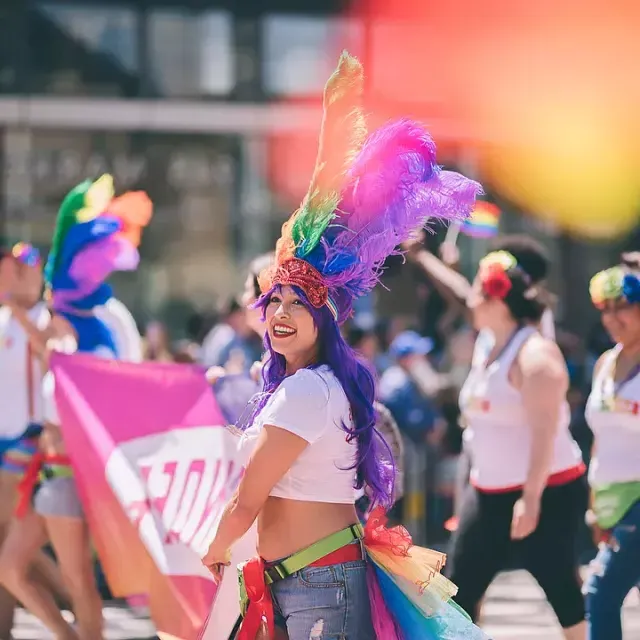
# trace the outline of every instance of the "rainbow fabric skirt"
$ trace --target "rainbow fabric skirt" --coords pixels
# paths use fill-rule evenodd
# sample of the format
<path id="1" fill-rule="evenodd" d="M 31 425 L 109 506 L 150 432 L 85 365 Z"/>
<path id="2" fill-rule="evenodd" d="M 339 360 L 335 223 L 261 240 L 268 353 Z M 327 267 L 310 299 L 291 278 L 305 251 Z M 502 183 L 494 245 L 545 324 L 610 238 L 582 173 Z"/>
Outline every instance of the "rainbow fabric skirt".
<path id="1" fill-rule="evenodd" d="M 375 509 L 366 523 L 364 540 L 368 563 L 367 576 L 373 622 L 377 640 L 489 640 L 487 635 L 474 625 L 467 614 L 452 601 L 458 589 L 440 573 L 446 557 L 441 553 L 413 545 L 409 533 L 402 527 L 386 528 L 386 517 L 382 509 Z"/>

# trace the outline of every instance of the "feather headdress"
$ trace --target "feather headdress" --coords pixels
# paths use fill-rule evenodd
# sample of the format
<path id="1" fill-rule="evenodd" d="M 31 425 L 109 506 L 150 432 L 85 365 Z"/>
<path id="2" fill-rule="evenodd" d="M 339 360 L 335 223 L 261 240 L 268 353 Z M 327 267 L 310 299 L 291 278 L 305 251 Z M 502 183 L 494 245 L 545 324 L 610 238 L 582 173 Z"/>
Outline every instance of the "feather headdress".
<path id="1" fill-rule="evenodd" d="M 94 182 L 88 180 L 75 187 L 67 195 L 60 206 L 50 252 L 44 272 L 47 291 L 52 300 L 53 309 L 60 312 L 84 311 L 105 303 L 111 295 L 111 289 L 105 282 L 114 270 L 128 271 L 136 268 L 139 260 L 138 247 L 140 240 L 141 229 L 149 223 L 152 213 L 152 203 L 144 192 L 130 192 L 114 198 L 113 178 L 109 175 L 104 175 Z"/>
<path id="2" fill-rule="evenodd" d="M 276 263 L 259 276 L 260 288 L 265 294 L 276 285 L 295 285 L 303 289 L 310 302 L 318 308 L 326 304 L 338 322 L 343 322 L 350 316 L 353 299 L 370 291 L 380 279 L 383 262 L 414 232 L 433 217 L 447 221 L 467 218 L 473 209 L 476 197 L 483 191 L 479 184 L 457 173 L 441 170 L 436 161 L 436 149 L 432 138 L 422 126 L 409 120 L 392 121 L 367 137 L 362 104 L 364 73 L 359 61 L 345 52 L 324 90 L 324 113 L 316 165 L 309 189 L 300 207 L 284 225 L 276 247 Z"/>

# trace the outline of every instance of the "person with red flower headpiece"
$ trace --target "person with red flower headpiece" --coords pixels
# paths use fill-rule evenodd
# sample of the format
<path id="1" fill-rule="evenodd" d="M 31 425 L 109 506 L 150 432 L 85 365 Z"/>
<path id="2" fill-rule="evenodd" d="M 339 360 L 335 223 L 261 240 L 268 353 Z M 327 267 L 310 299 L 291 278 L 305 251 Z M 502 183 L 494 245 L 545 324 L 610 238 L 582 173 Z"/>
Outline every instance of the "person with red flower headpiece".
<path id="1" fill-rule="evenodd" d="M 582 640 L 585 636 L 584 608 L 574 546 L 587 502 L 585 467 L 578 447 L 569 432 L 570 412 L 566 397 L 569 381 L 567 367 L 557 343 L 539 332 L 540 321 L 548 305 L 549 296 L 544 285 L 549 264 L 540 245 L 525 237 L 519 242 L 512 241 L 508 249 L 490 251 L 481 261 L 466 301 L 476 329 L 492 336 L 490 349 L 476 350 L 469 375 L 460 393 L 465 446 L 471 461 L 470 481 L 460 507 L 459 524 L 453 536 L 448 575 L 460 587 L 455 600 L 473 617 L 477 617 L 480 602 L 493 579 L 514 556 L 537 580 L 554 610 L 568 640 Z"/>

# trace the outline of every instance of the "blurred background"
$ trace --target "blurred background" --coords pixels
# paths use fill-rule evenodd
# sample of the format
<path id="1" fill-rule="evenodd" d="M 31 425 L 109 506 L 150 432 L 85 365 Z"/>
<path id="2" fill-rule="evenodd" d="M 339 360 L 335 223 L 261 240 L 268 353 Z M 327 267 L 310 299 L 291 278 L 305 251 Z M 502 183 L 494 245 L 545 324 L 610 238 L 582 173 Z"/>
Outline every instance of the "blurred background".
<path id="1" fill-rule="evenodd" d="M 589 438 L 581 412 L 593 361 L 608 345 L 588 296 L 588 280 L 597 270 L 614 263 L 622 250 L 638 248 L 640 203 L 639 46 L 636 31 L 640 9 L 633 0 L 517 3 L 507 0 L 387 3 L 381 1 L 295 0 L 1 0 L 0 13 L 0 229 L 5 241 L 27 240 L 47 251 L 58 205 L 67 191 L 85 178 L 111 172 L 119 190 L 144 189 L 155 203 L 154 220 L 144 235 L 140 270 L 115 279 L 116 295 L 130 307 L 147 338 L 148 358 L 198 360 L 207 365 L 228 365 L 230 343 L 259 356 L 260 346 L 246 329 L 238 301 L 250 260 L 273 247 L 281 226 L 306 191 L 315 156 L 323 87 L 343 47 L 362 58 L 367 72 L 366 104 L 373 125 L 393 116 L 411 115 L 425 122 L 436 139 L 443 164 L 479 179 L 500 214 L 499 232 L 525 232 L 543 241 L 553 261 L 552 288 L 559 298 L 555 312 L 559 339 L 571 368 L 575 430 L 586 450 Z M 446 464 L 460 452 L 455 390 L 468 365 L 473 337 L 457 309 L 450 307 L 420 272 L 397 259 L 389 261 L 385 288 L 362 302 L 348 331 L 353 343 L 383 372 L 394 362 L 387 350 L 395 335 L 408 328 L 433 341 L 428 365 L 451 381 L 448 392 L 428 399 L 434 406 L 424 432 L 431 431 L 439 467 L 435 522 L 429 524 L 437 538 L 451 510 L 452 472 Z M 457 268 L 470 277 L 489 240 L 460 236 Z M 209 351 L 199 347 L 221 325 L 228 329 Z M 426 244 L 436 253 L 446 230 L 435 227 Z"/>

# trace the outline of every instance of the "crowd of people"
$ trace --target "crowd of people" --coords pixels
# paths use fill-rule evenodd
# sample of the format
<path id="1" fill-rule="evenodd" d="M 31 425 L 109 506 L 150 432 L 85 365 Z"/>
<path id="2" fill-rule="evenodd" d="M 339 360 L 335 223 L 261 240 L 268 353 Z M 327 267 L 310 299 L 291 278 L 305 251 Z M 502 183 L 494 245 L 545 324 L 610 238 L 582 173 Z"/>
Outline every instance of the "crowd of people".
<path id="1" fill-rule="evenodd" d="M 472 212 L 479 184 L 439 168 L 431 139 L 421 125 L 402 119 L 365 138 L 357 88 L 362 82 L 362 66 L 345 53 L 329 85 L 319 163 L 303 205 L 284 226 L 275 251 L 251 262 L 243 290 L 222 308 L 217 323 L 201 328 L 201 340 L 173 345 L 161 324 L 150 323 L 142 340 L 127 309 L 115 299 L 105 280 L 114 271 L 136 268 L 141 230 L 151 219 L 151 204 L 143 193 L 115 197 L 109 176 L 77 186 L 62 203 L 45 269 L 35 248 L 22 243 L 0 253 L 0 392 L 2 396 L 0 490 L 0 638 L 10 638 L 15 597 L 41 619 L 59 640 L 98 640 L 102 635 L 102 615 L 89 531 L 64 438 L 49 361 L 55 352 L 84 353 L 98 358 L 199 363 L 220 401 L 219 384 L 234 378 L 250 384 L 244 391 L 250 399 L 233 426 L 244 471 L 238 487 L 223 509 L 220 522 L 202 561 L 217 582 L 223 581 L 233 546 L 257 524 L 257 556 L 242 564 L 240 618 L 232 637 L 243 640 L 279 633 L 292 640 L 344 637 L 353 640 L 419 638 L 486 640 L 478 626 L 485 592 L 496 574 L 516 563 L 529 571 L 543 589 L 567 640 L 620 640 L 623 599 L 640 581 L 640 255 L 628 253 L 616 266 L 594 275 L 589 292 L 611 343 L 578 359 L 573 341 L 555 329 L 546 282 L 550 265 L 543 248 L 529 237 L 501 237 L 481 261 L 472 282 L 456 269 L 455 248 L 446 243 L 440 258 L 413 235 L 433 216 L 449 221 Z M 357 313 L 355 301 L 375 289 L 386 260 L 401 244 L 409 264 L 442 298 L 442 327 L 430 320 L 431 333 L 407 319 L 378 324 Z M 599 551 L 583 584 L 575 548 L 586 521 Z M 440 574 L 445 555 L 416 545 L 438 540 L 448 530 L 447 578 Z M 68 624 L 60 608 L 71 607 L 77 624 Z M 336 157 L 322 158 L 322 150 L 335 147 Z M 42 548 L 49 542 L 57 563 Z"/>

